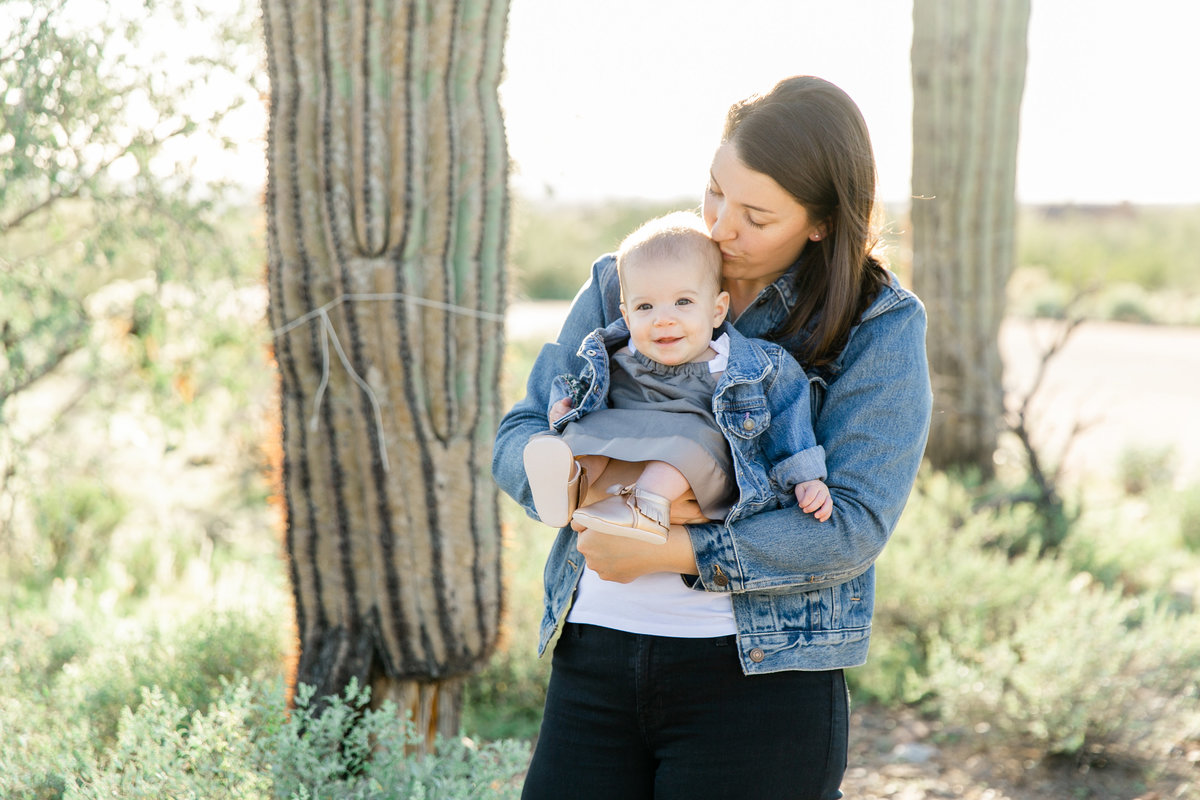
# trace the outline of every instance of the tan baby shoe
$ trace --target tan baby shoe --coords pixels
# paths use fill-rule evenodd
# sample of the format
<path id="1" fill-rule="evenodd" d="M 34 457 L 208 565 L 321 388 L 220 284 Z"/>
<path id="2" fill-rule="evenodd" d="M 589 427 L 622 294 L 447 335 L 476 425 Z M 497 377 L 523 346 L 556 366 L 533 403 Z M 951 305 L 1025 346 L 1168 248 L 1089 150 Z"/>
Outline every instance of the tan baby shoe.
<path id="1" fill-rule="evenodd" d="M 585 472 L 575 460 L 570 447 L 561 437 L 553 434 L 540 434 L 530 438 L 523 452 L 523 461 L 538 517 L 544 524 L 559 528 L 567 525 L 581 498 L 586 497 L 588 484 Z"/>
<path id="2" fill-rule="evenodd" d="M 654 544 L 666 543 L 670 516 L 670 501 L 665 497 L 640 489 L 635 483 L 627 486 L 614 485 L 607 490 L 611 496 L 576 510 L 570 519 L 594 531 L 631 538 Z"/>

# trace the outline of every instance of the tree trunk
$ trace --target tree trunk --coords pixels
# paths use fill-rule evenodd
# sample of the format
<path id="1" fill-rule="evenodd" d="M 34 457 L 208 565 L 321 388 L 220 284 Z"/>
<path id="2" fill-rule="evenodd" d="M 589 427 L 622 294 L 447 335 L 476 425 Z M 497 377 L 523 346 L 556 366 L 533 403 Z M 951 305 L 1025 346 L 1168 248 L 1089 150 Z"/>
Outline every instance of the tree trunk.
<path id="1" fill-rule="evenodd" d="M 935 467 L 977 466 L 990 476 L 1003 412 L 1002 368 L 997 337 L 1005 310 L 1005 289 L 1015 263 L 1015 182 L 1019 116 L 1025 76 L 1030 0 L 914 0 L 914 30 L 912 50 L 913 110 L 912 226 L 914 286 L 927 305 L 929 320 L 928 345 L 935 404 L 927 455 Z"/>
<path id="2" fill-rule="evenodd" d="M 454 736 L 461 716 L 461 677 L 485 660 L 496 642 L 501 601 L 498 502 L 490 471 L 491 445 L 498 420 L 507 219 L 507 156 L 498 96 L 508 1 L 437 3 L 262 0 L 271 84 L 267 193 L 269 311 L 281 389 L 281 486 L 300 651 L 295 681 L 315 686 L 318 696 L 340 693 L 352 678 L 372 687 L 375 702 L 389 697 L 416 711 L 422 729 Z"/>

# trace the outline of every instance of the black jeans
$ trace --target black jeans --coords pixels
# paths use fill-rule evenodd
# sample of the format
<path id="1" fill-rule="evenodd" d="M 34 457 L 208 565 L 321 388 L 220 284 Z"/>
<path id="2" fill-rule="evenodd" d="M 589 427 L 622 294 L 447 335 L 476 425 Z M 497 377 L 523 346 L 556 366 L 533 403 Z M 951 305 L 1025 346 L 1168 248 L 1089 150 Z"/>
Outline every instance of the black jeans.
<path id="1" fill-rule="evenodd" d="M 847 761 L 849 701 L 842 671 L 804 672 L 794 671 L 747 676 L 741 672 L 733 636 L 716 639 L 672 638 L 632 634 L 594 626 L 567 624 L 555 648 L 543 722 L 522 795 L 523 800 L 671 800 L 702 797 L 749 797 L 776 800 L 830 800 L 837 797 Z"/>

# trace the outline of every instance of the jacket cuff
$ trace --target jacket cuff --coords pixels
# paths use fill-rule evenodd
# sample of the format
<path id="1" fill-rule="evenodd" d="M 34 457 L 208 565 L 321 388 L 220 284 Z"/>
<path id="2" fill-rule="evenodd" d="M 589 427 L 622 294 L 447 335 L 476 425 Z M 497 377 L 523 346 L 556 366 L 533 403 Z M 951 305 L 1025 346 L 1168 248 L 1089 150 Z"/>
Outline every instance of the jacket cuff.
<path id="1" fill-rule="evenodd" d="M 744 580 L 732 545 L 732 541 L 728 528 L 722 523 L 702 523 L 686 525 L 698 567 L 698 579 L 689 583 L 692 589 L 714 592 L 733 592 L 742 590 Z"/>
<path id="2" fill-rule="evenodd" d="M 789 490 L 801 483 L 812 480 L 825 480 L 827 476 L 824 448 L 820 445 L 816 445 L 791 456 L 773 467 L 771 471 L 771 477 L 779 485 Z"/>

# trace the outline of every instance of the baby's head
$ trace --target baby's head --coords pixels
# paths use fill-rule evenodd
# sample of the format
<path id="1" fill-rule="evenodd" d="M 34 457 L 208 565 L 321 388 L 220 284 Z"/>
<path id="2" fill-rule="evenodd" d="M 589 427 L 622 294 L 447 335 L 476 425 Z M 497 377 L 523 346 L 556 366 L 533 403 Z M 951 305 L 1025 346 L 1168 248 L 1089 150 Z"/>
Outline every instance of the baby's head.
<path id="1" fill-rule="evenodd" d="M 712 329 L 720 325 L 728 310 L 729 296 L 720 289 L 722 257 L 718 246 L 710 239 L 700 218 L 690 212 L 677 212 L 646 222 L 623 241 L 617 253 L 617 268 L 621 286 L 621 310 L 629 328 L 634 346 L 649 357 L 663 364 L 677 364 L 708 359 Z"/>
<path id="2" fill-rule="evenodd" d="M 648 221 L 627 236 L 621 243 L 617 253 L 617 268 L 624 299 L 627 276 L 631 266 L 665 260 L 678 261 L 692 265 L 696 271 L 696 286 L 707 283 L 714 293 L 720 293 L 722 257 L 719 247 L 709 236 L 701 218 L 692 212 L 678 211 Z"/>

